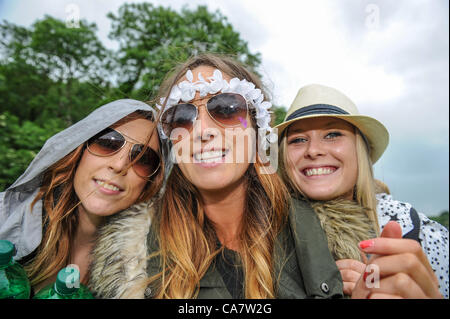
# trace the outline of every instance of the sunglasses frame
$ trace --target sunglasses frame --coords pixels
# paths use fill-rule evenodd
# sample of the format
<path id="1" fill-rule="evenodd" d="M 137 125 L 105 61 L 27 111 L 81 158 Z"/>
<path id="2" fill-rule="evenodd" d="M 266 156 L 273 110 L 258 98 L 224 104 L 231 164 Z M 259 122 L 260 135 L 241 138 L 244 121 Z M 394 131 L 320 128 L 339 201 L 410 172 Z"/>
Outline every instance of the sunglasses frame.
<path id="1" fill-rule="evenodd" d="M 86 147 L 90 154 L 101 157 L 107 157 L 112 156 L 120 152 L 124 148 L 127 143 L 131 144 L 128 154 L 129 159 L 131 164 L 133 161 L 131 155 L 132 150 L 135 145 L 141 145 L 145 148 L 146 146 L 142 143 L 130 137 L 116 129 L 109 127 L 100 132 L 100 133 L 108 129 L 116 132 L 122 136 L 124 140 L 124 142 L 122 146 L 116 150 L 109 154 L 105 155 L 98 154 L 93 151 L 89 148 L 89 139 L 86 143 Z M 134 167 L 135 163 L 131 165 L 135 173 L 140 177 L 145 179 L 149 179 L 160 169 L 161 165 L 161 156 L 158 152 L 154 150 L 149 146 L 146 147 L 154 152 L 158 157 L 158 166 L 151 174 L 147 176 L 143 176 L 138 173 Z"/>
<path id="2" fill-rule="evenodd" d="M 241 97 L 242 97 L 245 102 L 246 112 L 246 116 L 245 121 L 249 114 L 249 103 L 246 98 L 242 95 L 238 93 L 226 92 L 222 92 L 220 93 L 210 97 L 206 102 L 204 105 L 206 111 L 210 118 L 216 123 L 220 126 L 225 128 L 228 127 L 237 127 L 241 126 L 241 124 L 231 125 L 229 125 L 222 123 L 218 120 L 213 117 L 208 109 L 208 102 L 212 99 L 223 94 L 237 95 Z M 190 131 L 192 130 L 194 123 L 197 119 L 199 114 L 199 107 L 196 105 L 192 103 L 187 102 L 185 103 L 178 103 L 175 105 L 167 109 L 162 113 L 161 118 L 162 120 L 163 115 L 170 110 L 170 109 L 175 108 L 180 105 L 191 105 L 195 107 L 195 117 L 192 122 L 191 126 L 189 130 Z M 163 128 L 164 134 L 169 137 L 171 132 L 170 131 L 169 136 L 166 131 L 165 133 L 164 126 L 165 124 L 169 124 L 162 121 L 161 121 Z"/>

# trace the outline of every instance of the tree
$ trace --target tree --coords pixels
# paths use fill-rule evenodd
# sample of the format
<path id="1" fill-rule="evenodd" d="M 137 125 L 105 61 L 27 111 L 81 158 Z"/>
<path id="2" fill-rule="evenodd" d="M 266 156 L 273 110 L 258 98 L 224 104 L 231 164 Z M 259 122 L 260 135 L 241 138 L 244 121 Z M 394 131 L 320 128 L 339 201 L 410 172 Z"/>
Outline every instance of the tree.
<path id="1" fill-rule="evenodd" d="M 98 91 L 103 92 L 109 87 L 109 78 L 108 67 L 111 62 L 109 53 L 97 37 L 95 24 L 90 24 L 81 20 L 79 28 L 69 28 L 61 21 L 46 15 L 44 19 L 36 21 L 29 29 L 15 25 L 6 21 L 0 24 L 0 33 L 2 37 L 0 44 L 0 51 L 2 55 L 0 62 L 0 112 L 8 111 L 18 116 L 22 120 L 29 120 L 43 123 L 50 118 L 62 118 L 69 125 L 83 117 L 98 106 L 97 102 L 103 97 Z M 83 97 L 82 101 L 78 98 Z"/>
<path id="2" fill-rule="evenodd" d="M 286 115 L 286 111 L 284 107 L 276 106 L 272 106 L 273 117 L 272 126 L 275 126 L 283 122 Z"/>
<path id="3" fill-rule="evenodd" d="M 15 60 L 9 63 L 0 63 L 0 112 L 9 112 L 21 119 L 26 119 L 35 121 L 42 117 L 43 109 L 50 108 L 52 104 L 46 97 L 47 93 L 54 84 L 53 81 L 43 74 L 42 74 L 32 65 L 19 61 Z M 44 105 L 47 107 L 40 107 Z"/>
<path id="4" fill-rule="evenodd" d="M 0 190 L 4 190 L 9 186 L 21 175 L 48 138 L 60 131 L 65 126 L 60 119 L 53 119 L 46 122 L 42 127 L 30 121 L 26 121 L 20 122 L 18 117 L 7 112 L 0 114 Z"/>
<path id="5" fill-rule="evenodd" d="M 29 27 L 22 27 L 6 21 L 0 22 L 0 166 L 0 192 L 10 185 L 26 168 L 47 138 L 82 118 L 99 106 L 115 99 L 128 97 L 144 100 L 154 97 L 166 73 L 177 63 L 196 53 L 207 51 L 232 55 L 252 68 L 255 72 L 261 61 L 259 53 L 251 54 L 247 44 L 219 11 L 210 13 L 204 5 L 194 10 L 183 8 L 180 12 L 147 3 L 135 4 L 125 4 L 115 13 L 108 13 L 112 26 L 109 37 L 119 43 L 119 49 L 115 52 L 106 49 L 96 35 L 97 25 L 82 20 L 79 28 L 68 28 L 64 22 L 49 16 L 38 20 Z"/>
<path id="6" fill-rule="evenodd" d="M 194 11 L 184 8 L 179 13 L 169 8 L 156 7 L 149 3 L 141 3 L 137 4 L 125 4 L 119 8 L 118 15 L 109 12 L 108 16 L 112 22 L 112 30 L 109 37 L 119 42 L 119 49 L 117 53 L 117 74 L 121 74 L 118 83 L 120 90 L 126 94 L 141 99 L 147 100 L 154 97 L 162 80 L 169 70 L 177 63 L 197 53 L 206 51 L 233 55 L 241 61 L 252 67 L 257 67 L 260 63 L 260 54 L 250 54 L 247 44 L 231 26 L 220 12 L 209 13 L 205 6 L 200 6 Z"/>
<path id="7" fill-rule="evenodd" d="M 438 216 L 432 216 L 429 218 L 437 222 L 444 226 L 448 229 L 449 229 L 449 213 L 448 211 L 444 211 Z"/>

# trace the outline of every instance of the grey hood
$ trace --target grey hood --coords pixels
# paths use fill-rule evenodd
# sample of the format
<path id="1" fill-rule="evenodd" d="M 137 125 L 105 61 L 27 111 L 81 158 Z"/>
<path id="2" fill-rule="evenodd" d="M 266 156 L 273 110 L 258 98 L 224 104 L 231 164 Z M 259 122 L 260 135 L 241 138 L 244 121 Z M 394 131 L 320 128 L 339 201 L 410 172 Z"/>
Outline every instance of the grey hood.
<path id="1" fill-rule="evenodd" d="M 42 200 L 38 201 L 31 212 L 30 205 L 36 196 L 41 184 L 45 170 L 93 136 L 128 115 L 138 110 L 155 112 L 150 106 L 143 102 L 130 99 L 122 99 L 111 102 L 96 109 L 85 118 L 47 140 L 43 147 L 20 177 L 4 192 L 0 194 L 0 239 L 10 240 L 15 245 L 17 252 L 14 258 L 18 260 L 26 256 L 35 250 L 42 240 Z M 163 146 L 163 162 L 167 152 Z"/>

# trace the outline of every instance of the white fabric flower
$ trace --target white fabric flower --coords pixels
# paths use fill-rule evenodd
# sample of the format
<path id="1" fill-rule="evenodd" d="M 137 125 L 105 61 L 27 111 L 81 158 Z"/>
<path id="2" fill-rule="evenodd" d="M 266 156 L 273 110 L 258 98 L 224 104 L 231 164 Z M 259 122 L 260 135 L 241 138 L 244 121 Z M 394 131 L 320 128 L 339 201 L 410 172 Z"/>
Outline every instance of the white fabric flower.
<path id="1" fill-rule="evenodd" d="M 194 77 L 191 69 L 186 72 L 186 80 L 173 87 L 169 95 L 165 108 L 166 110 L 176 105 L 181 101 L 188 102 L 194 99 L 197 90 L 202 98 L 208 94 L 215 94 L 219 92 L 226 93 L 236 93 L 242 95 L 246 100 L 250 107 L 256 109 L 256 119 L 258 127 L 263 130 L 265 138 L 261 145 L 267 148 L 269 143 L 274 143 L 276 134 L 270 134 L 272 131 L 270 124 L 271 119 L 270 114 L 271 103 L 264 100 L 264 96 L 260 89 L 256 88 L 255 84 L 251 83 L 244 79 L 232 78 L 229 82 L 224 79 L 221 70 L 215 69 L 212 76 L 208 78 L 209 82 L 205 80 L 203 76 L 199 73 L 197 82 L 193 82 Z M 160 101 L 161 105 L 156 105 L 160 110 L 164 104 L 165 99 L 163 97 Z M 168 138 L 165 134 L 161 134 L 161 138 Z"/>

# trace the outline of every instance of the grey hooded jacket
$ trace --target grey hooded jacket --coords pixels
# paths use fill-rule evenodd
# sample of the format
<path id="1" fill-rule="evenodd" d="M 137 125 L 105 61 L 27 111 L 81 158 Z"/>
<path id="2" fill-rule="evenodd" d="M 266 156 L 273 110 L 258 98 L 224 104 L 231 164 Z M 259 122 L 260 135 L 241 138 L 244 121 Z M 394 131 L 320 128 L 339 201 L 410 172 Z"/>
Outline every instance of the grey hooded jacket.
<path id="1" fill-rule="evenodd" d="M 0 193 L 0 239 L 10 240 L 15 246 L 17 251 L 14 259 L 19 260 L 33 252 L 41 242 L 43 229 L 42 220 L 42 200 L 38 201 L 31 212 L 30 205 L 34 199 L 40 187 L 45 170 L 93 136 L 128 115 L 138 110 L 155 112 L 150 106 L 140 101 L 129 99 L 122 99 L 111 102 L 96 109 L 86 117 L 68 128 L 48 139 L 40 151 L 21 176 L 4 192 Z"/>

